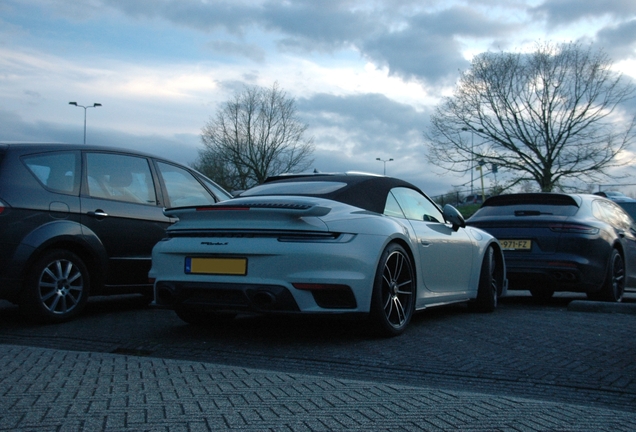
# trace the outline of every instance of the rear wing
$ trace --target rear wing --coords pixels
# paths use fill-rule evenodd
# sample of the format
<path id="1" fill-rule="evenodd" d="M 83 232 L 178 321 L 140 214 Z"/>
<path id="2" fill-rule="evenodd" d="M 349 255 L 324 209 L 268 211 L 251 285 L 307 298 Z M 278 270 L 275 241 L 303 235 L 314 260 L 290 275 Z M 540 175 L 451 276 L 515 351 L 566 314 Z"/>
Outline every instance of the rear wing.
<path id="1" fill-rule="evenodd" d="M 309 202 L 289 201 L 284 200 L 263 202 L 251 201 L 232 202 L 232 199 L 211 205 L 173 208 L 164 209 L 164 214 L 169 217 L 173 217 L 185 220 L 205 219 L 205 220 L 230 218 L 237 217 L 245 217 L 245 212 L 256 213 L 260 213 L 260 216 L 264 216 L 264 213 L 268 213 L 273 217 L 299 218 L 306 217 L 318 217 L 327 215 L 332 209 Z"/>

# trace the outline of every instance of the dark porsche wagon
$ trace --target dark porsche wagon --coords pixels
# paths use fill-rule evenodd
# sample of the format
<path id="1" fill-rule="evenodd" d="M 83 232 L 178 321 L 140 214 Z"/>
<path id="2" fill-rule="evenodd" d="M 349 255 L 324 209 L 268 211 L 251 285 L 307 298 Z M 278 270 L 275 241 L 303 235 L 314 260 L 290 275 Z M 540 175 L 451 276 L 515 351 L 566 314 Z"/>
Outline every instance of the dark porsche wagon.
<path id="1" fill-rule="evenodd" d="M 498 239 L 503 248 L 509 280 L 509 289 L 529 289 L 533 296 L 544 300 L 550 298 L 555 291 L 584 292 L 590 299 L 616 302 L 621 301 L 625 288 L 636 288 L 636 227 L 633 220 L 619 204 L 598 195 L 551 193 L 522 193 L 496 196 L 486 200 L 482 206 L 466 223 L 485 230 Z"/>
<path id="2" fill-rule="evenodd" d="M 76 316 L 83 308 L 89 295 L 143 293 L 151 300 L 152 286 L 148 280 L 152 247 L 164 236 L 166 228 L 175 221 L 162 213 L 165 207 L 210 204 L 230 198 L 229 194 L 210 180 L 189 168 L 167 160 L 132 151 L 85 145 L 0 143 L 0 298 L 18 304 L 26 317 L 37 322 L 60 322 Z"/>

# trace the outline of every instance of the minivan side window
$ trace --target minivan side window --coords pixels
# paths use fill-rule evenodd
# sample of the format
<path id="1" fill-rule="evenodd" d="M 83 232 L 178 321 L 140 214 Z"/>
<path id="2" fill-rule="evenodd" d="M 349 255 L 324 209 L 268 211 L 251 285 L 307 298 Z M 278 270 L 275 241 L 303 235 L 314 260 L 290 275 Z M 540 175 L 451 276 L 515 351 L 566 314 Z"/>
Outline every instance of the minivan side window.
<path id="1" fill-rule="evenodd" d="M 216 203 L 215 199 L 190 172 L 179 167 L 169 164 L 161 162 L 156 162 L 164 183 L 168 196 L 167 198 L 166 207 L 178 207 L 204 205 Z"/>
<path id="2" fill-rule="evenodd" d="M 153 180 L 147 158 L 117 154 L 103 153 L 86 153 L 86 164 L 88 188 L 88 195 L 95 198 L 101 198 L 134 203 L 156 205 L 157 201 Z"/>
<path id="3" fill-rule="evenodd" d="M 77 195 L 79 190 L 78 173 L 78 156 L 76 152 L 61 152 L 57 153 L 50 153 L 26 156 L 23 161 L 31 172 L 38 180 L 38 181 L 48 189 L 60 193 Z"/>
<path id="4" fill-rule="evenodd" d="M 220 201 L 224 201 L 232 198 L 232 196 L 222 189 L 217 185 L 205 178 L 202 178 L 203 183 L 215 194 L 217 199 Z"/>

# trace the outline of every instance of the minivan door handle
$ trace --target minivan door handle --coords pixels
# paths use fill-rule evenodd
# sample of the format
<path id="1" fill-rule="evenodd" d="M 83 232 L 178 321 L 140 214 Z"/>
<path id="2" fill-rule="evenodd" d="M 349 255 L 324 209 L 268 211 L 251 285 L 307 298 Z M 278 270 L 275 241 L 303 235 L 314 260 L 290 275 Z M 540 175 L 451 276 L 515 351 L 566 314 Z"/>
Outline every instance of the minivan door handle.
<path id="1" fill-rule="evenodd" d="M 98 219 L 103 219 L 109 216 L 107 213 L 100 209 L 96 209 L 98 210 L 87 212 L 87 215 Z"/>

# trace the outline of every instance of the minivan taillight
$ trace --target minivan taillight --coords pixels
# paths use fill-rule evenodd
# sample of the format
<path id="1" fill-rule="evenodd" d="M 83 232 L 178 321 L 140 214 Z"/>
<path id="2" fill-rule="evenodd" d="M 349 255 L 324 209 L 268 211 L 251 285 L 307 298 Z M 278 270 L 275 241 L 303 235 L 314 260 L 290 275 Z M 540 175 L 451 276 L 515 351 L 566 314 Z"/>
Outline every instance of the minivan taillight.
<path id="1" fill-rule="evenodd" d="M 6 207 L 6 206 L 1 200 L 0 202 L 0 214 L 2 214 Z"/>

